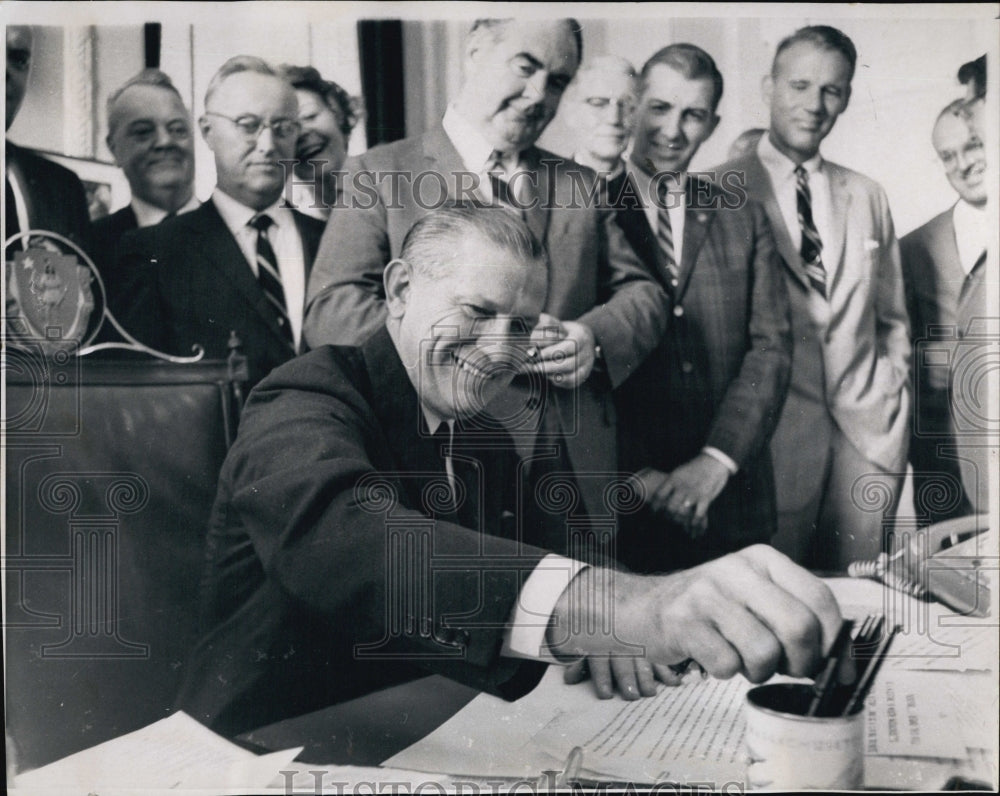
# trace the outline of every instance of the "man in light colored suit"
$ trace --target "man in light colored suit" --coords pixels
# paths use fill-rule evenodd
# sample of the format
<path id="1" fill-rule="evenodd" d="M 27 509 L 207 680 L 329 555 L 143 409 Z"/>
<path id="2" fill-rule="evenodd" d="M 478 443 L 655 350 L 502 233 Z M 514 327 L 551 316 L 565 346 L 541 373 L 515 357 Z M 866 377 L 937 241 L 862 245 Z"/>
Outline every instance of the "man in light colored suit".
<path id="1" fill-rule="evenodd" d="M 520 214 L 547 251 L 549 284 L 534 363 L 514 363 L 531 373 L 515 382 L 510 405 L 490 408 L 515 431 L 525 453 L 531 450 L 534 431 L 562 438 L 576 474 L 599 474 L 616 468 L 615 436 L 610 388 L 619 385 L 659 343 L 665 326 L 665 297 L 624 240 L 610 209 L 599 207 L 597 177 L 591 170 L 533 146 L 556 112 L 562 93 L 574 76 L 583 50 L 578 24 L 564 20 L 478 20 L 465 43 L 465 81 L 440 125 L 421 136 L 374 148 L 345 165 L 350 177 L 327 225 L 309 284 L 304 332 L 308 345 L 362 343 L 386 318 L 383 268 L 399 253 L 405 234 L 415 221 L 449 198 L 499 203 Z M 600 478 L 582 478 L 587 511 L 607 514 Z"/>
<path id="2" fill-rule="evenodd" d="M 914 495 L 917 514 L 930 522 L 987 511 L 988 466 L 986 440 L 975 434 L 977 426 L 961 429 L 962 421 L 977 417 L 975 382 L 962 379 L 960 374 L 976 364 L 979 350 L 974 337 L 986 330 L 976 328 L 986 320 L 985 279 L 991 218 L 987 208 L 986 159 L 984 145 L 971 119 L 968 100 L 954 100 L 941 111 L 933 128 L 932 140 L 950 183 L 960 197 L 953 206 L 902 238 L 901 251 L 915 354 L 916 409 L 909 457 L 914 470 Z"/>
<path id="3" fill-rule="evenodd" d="M 819 146 L 848 104 L 856 59 L 854 44 L 840 31 L 825 25 L 802 28 L 781 42 L 762 88 L 770 109 L 770 129 L 753 154 L 726 163 L 721 170 L 742 175 L 750 196 L 764 202 L 784 264 L 791 305 L 794 351 L 789 394 L 771 444 L 778 511 L 778 531 L 773 543 L 797 560 L 819 568 L 842 569 L 853 559 L 874 557 L 883 547 L 883 521 L 893 513 L 905 465 L 911 406 L 909 375 L 910 343 L 897 243 L 886 197 L 880 186 L 865 176 L 821 158 Z"/>

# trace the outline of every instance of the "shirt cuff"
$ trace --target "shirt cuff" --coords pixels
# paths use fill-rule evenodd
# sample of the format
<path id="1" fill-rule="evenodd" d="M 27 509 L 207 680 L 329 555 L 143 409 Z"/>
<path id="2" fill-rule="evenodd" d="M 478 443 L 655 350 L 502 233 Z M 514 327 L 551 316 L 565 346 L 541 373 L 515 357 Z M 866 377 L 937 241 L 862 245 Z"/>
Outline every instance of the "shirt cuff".
<path id="1" fill-rule="evenodd" d="M 733 459 L 717 448 L 710 446 L 706 446 L 702 448 L 702 452 L 712 457 L 724 465 L 731 475 L 735 475 L 739 471 L 739 467 Z"/>
<path id="2" fill-rule="evenodd" d="M 551 663 L 561 663 L 549 650 L 546 640 L 546 635 L 553 612 L 560 597 L 574 577 L 587 565 L 577 561 L 554 554 L 549 554 L 537 565 L 524 582 L 503 642 L 501 654 L 507 657 L 525 658 Z"/>

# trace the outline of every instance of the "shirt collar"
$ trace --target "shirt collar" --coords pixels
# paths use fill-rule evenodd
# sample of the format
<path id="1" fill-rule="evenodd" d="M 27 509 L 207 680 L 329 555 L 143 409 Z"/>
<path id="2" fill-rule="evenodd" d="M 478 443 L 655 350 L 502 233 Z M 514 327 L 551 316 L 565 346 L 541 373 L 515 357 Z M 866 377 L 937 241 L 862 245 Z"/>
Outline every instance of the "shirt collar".
<path id="1" fill-rule="evenodd" d="M 130 203 L 137 220 L 137 226 L 141 228 L 158 224 L 168 215 L 167 211 L 136 196 L 132 196 Z M 193 194 L 188 202 L 175 212 L 179 215 L 198 208 L 201 203 Z"/>
<path id="2" fill-rule="evenodd" d="M 442 121 L 442 126 L 466 168 L 470 171 L 479 174 L 486 172 L 493 165 L 492 158 L 495 149 L 468 120 L 457 111 L 453 105 L 449 105 Z M 519 152 L 504 153 L 503 162 L 505 170 L 509 173 L 515 170 L 519 161 Z"/>
<path id="3" fill-rule="evenodd" d="M 627 168 L 633 180 L 640 197 L 652 198 L 653 182 L 657 174 L 651 174 L 647 171 L 636 161 L 630 158 L 627 163 Z M 670 176 L 666 178 L 671 192 L 686 192 L 687 172 L 669 172 Z M 657 188 L 663 180 L 656 180 Z"/>
<path id="4" fill-rule="evenodd" d="M 761 137 L 757 150 L 757 154 L 762 163 L 768 171 L 783 178 L 789 178 L 795 173 L 796 165 L 792 160 L 778 150 L 770 140 L 770 136 L 766 134 Z M 810 176 L 822 171 L 823 161 L 818 151 L 813 157 L 801 164 Z"/>
<path id="5" fill-rule="evenodd" d="M 248 207 L 239 202 L 216 186 L 212 194 L 212 200 L 221 216 L 231 233 L 235 236 L 245 229 L 252 218 L 261 213 L 267 213 L 278 227 L 285 225 L 292 222 L 291 212 L 288 208 L 279 206 L 284 198 L 280 196 L 271 206 L 260 211 Z"/>
<path id="6" fill-rule="evenodd" d="M 427 424 L 429 434 L 433 436 L 438 430 L 442 423 L 447 423 L 450 431 L 452 430 L 454 422 L 453 420 L 443 418 L 431 409 L 421 403 L 420 405 L 425 421 Z"/>
<path id="7" fill-rule="evenodd" d="M 610 171 L 600 171 L 595 169 L 600 177 L 609 181 L 614 179 L 620 175 L 625 169 L 625 162 L 620 158 L 614 168 Z M 572 159 L 576 162 L 583 164 L 583 161 L 575 153 Z"/>

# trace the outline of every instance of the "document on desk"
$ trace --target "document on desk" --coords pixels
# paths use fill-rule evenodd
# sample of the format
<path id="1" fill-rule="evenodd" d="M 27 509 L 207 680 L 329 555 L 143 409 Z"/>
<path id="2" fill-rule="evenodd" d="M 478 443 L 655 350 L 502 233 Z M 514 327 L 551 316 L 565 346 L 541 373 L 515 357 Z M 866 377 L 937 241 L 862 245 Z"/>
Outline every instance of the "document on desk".
<path id="1" fill-rule="evenodd" d="M 557 769 L 575 745 L 583 748 L 583 776 L 641 783 L 665 782 L 694 783 L 743 781 L 745 766 L 743 743 L 743 699 L 750 684 L 740 676 L 727 681 L 703 680 L 691 673 L 678 688 L 664 688 L 654 697 L 631 702 L 597 699 L 590 684 L 564 686 L 559 667 L 551 667 L 537 689 L 514 704 L 483 694 L 425 739 L 387 761 L 385 765 L 471 776 L 533 777 L 546 768 Z M 980 659 L 998 630 L 991 621 L 955 626 L 964 656 L 961 668 L 953 667 L 952 658 L 926 672 L 916 668 L 939 660 L 940 631 L 953 629 L 945 622 L 963 620 L 937 604 L 920 603 L 896 592 L 886 597 L 882 584 L 836 578 L 831 584 L 845 614 L 860 617 L 885 607 L 919 613 L 937 630 L 930 636 L 915 623 L 901 648 L 906 654 L 885 663 L 867 704 L 867 787 L 941 787 L 951 774 L 962 773 L 996 782 L 996 676 L 975 671 L 992 666 Z M 897 607 L 897 596 L 909 602 Z"/>
<path id="2" fill-rule="evenodd" d="M 725 681 L 689 675 L 679 687 L 661 689 L 655 697 L 628 702 L 619 699 L 595 702 L 586 712 L 556 717 L 535 736 L 534 742 L 555 757 L 565 756 L 566 750 L 579 745 L 584 751 L 584 769 L 595 774 L 643 783 L 671 782 L 683 784 L 741 782 L 746 768 L 743 711 L 744 697 L 750 685 L 742 676 Z"/>
<path id="3" fill-rule="evenodd" d="M 65 793 L 68 787 L 80 792 L 133 793 L 141 789 L 209 789 L 218 791 L 264 787 L 302 751 L 301 747 L 259 756 L 234 744 L 211 731 L 183 712 L 178 712 L 147 727 L 101 744 L 17 777 L 12 792 L 19 794 Z"/>

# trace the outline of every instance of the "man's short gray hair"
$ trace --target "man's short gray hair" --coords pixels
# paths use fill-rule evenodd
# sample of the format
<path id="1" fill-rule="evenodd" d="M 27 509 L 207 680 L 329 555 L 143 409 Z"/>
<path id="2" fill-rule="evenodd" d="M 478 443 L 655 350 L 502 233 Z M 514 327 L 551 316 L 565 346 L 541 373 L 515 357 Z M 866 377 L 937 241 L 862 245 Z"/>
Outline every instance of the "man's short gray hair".
<path id="1" fill-rule="evenodd" d="M 444 266 L 446 255 L 455 250 L 457 243 L 477 234 L 488 243 L 510 254 L 520 262 L 548 270 L 545 250 L 527 226 L 516 214 L 505 208 L 486 205 L 476 202 L 454 202 L 433 210 L 416 222 L 409 230 L 403 242 L 399 257 L 407 262 L 418 272 L 431 278 L 437 278 L 462 265 Z"/>
<path id="2" fill-rule="evenodd" d="M 212 77 L 207 88 L 205 96 L 205 107 L 207 108 L 216 90 L 230 76 L 244 72 L 250 72 L 277 77 L 281 78 L 277 71 L 263 59 L 256 56 L 246 55 L 238 55 L 227 60 Z"/>
<path id="3" fill-rule="evenodd" d="M 108 135 L 113 137 L 117 123 L 114 113 L 114 107 L 123 93 L 133 86 L 150 86 L 163 89 L 172 93 L 183 103 L 183 99 L 169 76 L 161 70 L 154 68 L 146 68 L 130 78 L 109 95 L 106 106 L 109 129 Z"/>

